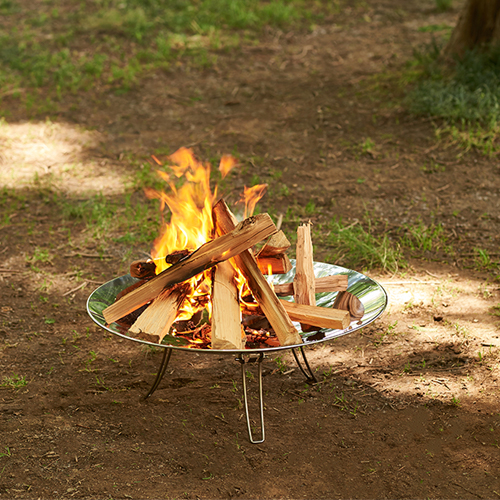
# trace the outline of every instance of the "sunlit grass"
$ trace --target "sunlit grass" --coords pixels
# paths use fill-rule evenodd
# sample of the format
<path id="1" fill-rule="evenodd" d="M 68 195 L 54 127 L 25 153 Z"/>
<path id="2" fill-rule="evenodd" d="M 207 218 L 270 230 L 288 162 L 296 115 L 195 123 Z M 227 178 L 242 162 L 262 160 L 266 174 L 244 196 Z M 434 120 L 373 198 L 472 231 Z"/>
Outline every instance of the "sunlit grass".
<path id="1" fill-rule="evenodd" d="M 332 220 L 328 225 L 315 232 L 315 234 L 326 231 L 324 244 L 327 245 L 327 258 L 329 262 L 354 269 L 380 269 L 385 271 L 394 272 L 407 266 L 407 262 L 403 255 L 400 245 L 386 234 L 375 230 L 371 223 L 363 224 L 345 224 L 340 220 Z"/>
<path id="2" fill-rule="evenodd" d="M 96 85 L 112 88 L 119 92 L 126 91 L 151 71 L 170 68 L 172 64 L 184 63 L 201 67 L 211 66 L 216 63 L 218 51 L 235 49 L 239 45 L 257 40 L 265 26 L 277 29 L 291 26 L 304 29 L 338 8 L 337 2 L 308 2 L 301 0 L 201 0 L 195 3 L 176 0 L 140 0 L 100 2 L 83 2 L 71 12 L 62 15 L 58 8 L 42 4 L 34 11 L 22 11 L 15 0 L 6 0 L 0 4 L 0 14 L 7 15 L 16 28 L 0 30 L 0 98 L 19 98 L 29 112 L 54 112 L 63 94 L 85 91 Z M 48 99 L 42 110 L 38 89 L 43 89 L 44 98 Z"/>
<path id="3" fill-rule="evenodd" d="M 486 155 L 491 155 L 499 150 L 500 114 L 500 48 L 495 46 L 485 51 L 474 50 L 467 52 L 451 66 L 447 64 L 440 58 L 441 46 L 434 44 L 416 56 L 421 69 L 421 78 L 407 96 L 406 104 L 413 113 L 431 116 L 442 121 L 436 130 L 438 139 L 466 150 L 474 148 Z"/>

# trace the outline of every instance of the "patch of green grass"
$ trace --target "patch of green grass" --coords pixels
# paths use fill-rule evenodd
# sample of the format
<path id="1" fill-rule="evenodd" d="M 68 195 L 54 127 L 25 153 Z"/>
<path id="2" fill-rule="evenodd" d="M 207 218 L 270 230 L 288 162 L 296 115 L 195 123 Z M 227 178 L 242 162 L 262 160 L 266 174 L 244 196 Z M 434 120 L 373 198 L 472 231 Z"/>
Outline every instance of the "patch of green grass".
<path id="1" fill-rule="evenodd" d="M 492 270 L 498 268 L 498 264 L 492 261 L 492 259 L 487 250 L 478 248 L 474 248 L 474 257 L 475 265 L 478 270 Z"/>
<path id="2" fill-rule="evenodd" d="M 420 32 L 433 33 L 445 31 L 450 31 L 454 28 L 452 26 L 445 24 L 432 24 L 424 26 L 418 28 L 419 33 Z"/>
<path id="3" fill-rule="evenodd" d="M 98 85 L 110 86 L 119 92 L 124 92 L 152 70 L 168 68 L 172 62 L 184 62 L 201 68 L 216 64 L 216 51 L 229 50 L 244 43 L 255 41 L 266 27 L 284 28 L 289 27 L 306 28 L 333 10 L 327 2 L 308 3 L 301 0 L 201 0 L 190 2 L 178 0 L 131 0 L 124 2 L 116 0 L 93 2 L 85 0 L 69 14 L 63 15 L 47 1 L 34 11 L 21 11 L 15 0 L 0 0 L 0 15 L 13 15 L 16 27 L 7 34 L 0 33 L 0 96 L 11 95 L 24 100 L 28 112 L 41 113 L 32 101 L 38 101 L 38 89 L 43 89 L 44 96 L 61 98 L 65 92 L 77 93 Z M 22 12 L 23 18 L 18 20 L 15 16 Z"/>
<path id="4" fill-rule="evenodd" d="M 457 59 L 451 68 L 440 59 L 441 50 L 439 45 L 435 43 L 424 51 L 416 55 L 416 59 L 422 71 L 420 80 L 406 97 L 406 104 L 412 113 L 437 117 L 442 120 L 442 124 L 437 130 L 438 139 L 446 139 L 451 143 L 466 149 L 476 148 L 483 153 L 489 155 L 498 151 L 500 134 L 500 46 L 494 46 L 485 51 L 474 50 L 466 52 L 462 57 Z"/>
<path id="5" fill-rule="evenodd" d="M 396 271 L 400 268 L 404 268 L 407 264 L 398 243 L 391 240 L 387 234 L 376 234 L 373 225 L 368 221 L 366 230 L 361 224 L 344 225 L 341 220 L 333 220 L 322 231 L 327 230 L 326 242 L 331 249 L 328 255 L 328 261 L 355 269 L 362 267 L 366 269 L 378 268 L 392 272 Z"/>
<path id="6" fill-rule="evenodd" d="M 400 237 L 400 241 L 403 246 L 415 251 L 422 252 L 442 250 L 447 253 L 451 252 L 451 247 L 447 244 L 448 238 L 441 223 L 436 224 L 432 223 L 428 225 L 421 220 L 420 220 L 415 224 L 407 224 L 402 227 L 402 232 Z"/>
<path id="7" fill-rule="evenodd" d="M 8 387 L 16 389 L 18 389 L 27 385 L 27 381 L 25 376 L 23 376 L 16 374 L 11 375 L 13 376 L 7 376 L 3 377 L 3 380 L 1 384 L 2 387 Z"/>

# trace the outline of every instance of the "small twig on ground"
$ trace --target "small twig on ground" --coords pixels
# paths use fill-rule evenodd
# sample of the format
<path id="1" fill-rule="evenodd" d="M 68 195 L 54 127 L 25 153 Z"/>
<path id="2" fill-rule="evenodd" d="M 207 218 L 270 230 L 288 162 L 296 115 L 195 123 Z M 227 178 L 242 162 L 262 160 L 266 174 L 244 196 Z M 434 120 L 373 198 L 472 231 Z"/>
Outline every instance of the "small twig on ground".
<path id="1" fill-rule="evenodd" d="M 432 273 L 427 270 L 424 270 L 425 273 L 432 277 L 437 278 L 435 279 L 440 279 L 440 277 Z"/>
<path id="2" fill-rule="evenodd" d="M 470 490 L 458 483 L 454 482 L 449 484 L 457 486 L 461 488 L 465 491 L 479 498 L 484 498 L 484 497 L 478 494 L 473 491 Z"/>
<path id="3" fill-rule="evenodd" d="M 85 281 L 77 287 L 71 290 L 64 293 L 63 296 L 63 297 L 71 294 L 79 290 L 87 285 L 88 283 Z"/>
<path id="4" fill-rule="evenodd" d="M 75 257 L 90 258 L 109 259 L 114 258 L 110 255 L 90 254 L 88 254 L 76 252 L 75 253 L 63 255 L 67 258 Z"/>
<path id="5" fill-rule="evenodd" d="M 450 185 L 451 184 L 447 184 L 435 190 L 435 192 L 440 192 L 446 190 Z"/>
<path id="6" fill-rule="evenodd" d="M 221 417 L 217 415 L 214 415 L 214 418 L 218 419 L 225 423 L 229 425 L 229 422 L 228 422 L 224 419 Z"/>

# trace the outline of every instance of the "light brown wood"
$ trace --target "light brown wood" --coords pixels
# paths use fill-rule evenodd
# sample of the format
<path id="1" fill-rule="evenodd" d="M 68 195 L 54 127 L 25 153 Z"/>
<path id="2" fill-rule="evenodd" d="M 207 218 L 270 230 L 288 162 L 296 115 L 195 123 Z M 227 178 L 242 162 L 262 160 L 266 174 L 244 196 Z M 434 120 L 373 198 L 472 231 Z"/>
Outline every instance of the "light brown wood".
<path id="1" fill-rule="evenodd" d="M 276 231 L 275 226 L 268 214 L 260 214 L 246 219 L 232 230 L 223 236 L 207 242 L 187 257 L 156 276 L 140 287 L 134 290 L 107 308 L 103 312 L 105 320 L 109 324 L 128 314 L 132 311 L 154 299 L 163 289 L 186 280 L 223 261 L 235 256 L 271 235 Z"/>
<path id="2" fill-rule="evenodd" d="M 237 286 L 235 280 L 235 271 L 230 262 L 222 262 L 214 268 L 212 283 L 212 292 L 211 343 L 213 349 L 240 349 L 244 348 L 246 337 L 243 333 L 241 322 L 241 313 L 239 303 Z"/>
<path id="3" fill-rule="evenodd" d="M 339 291 L 343 291 L 347 289 L 348 283 L 348 275 L 333 275 L 331 276 L 315 278 L 315 293 L 321 293 Z M 293 282 L 289 283 L 281 284 L 274 284 L 274 291 L 279 296 L 290 296 L 294 294 Z"/>
<path id="4" fill-rule="evenodd" d="M 351 293 L 346 291 L 341 291 L 343 292 L 339 292 L 333 305 L 334 309 L 344 310 L 348 311 L 352 320 L 359 320 L 363 317 L 364 313 L 364 307 L 361 301 L 356 296 Z"/>
<path id="5" fill-rule="evenodd" d="M 167 335 L 178 314 L 178 311 L 190 287 L 182 284 L 177 286 L 164 290 L 158 295 L 144 312 L 139 317 L 129 329 L 129 334 L 136 338 L 141 334 L 143 339 L 151 336 L 151 340 L 157 343 L 161 343 L 162 339 Z"/>
<path id="6" fill-rule="evenodd" d="M 282 346 L 302 344 L 302 339 L 285 311 L 283 306 L 257 265 L 256 259 L 250 251 L 247 250 L 235 256 L 233 260 L 235 264 L 240 270 L 246 279 L 249 287 L 275 332 Z M 235 224 L 234 217 L 223 200 L 220 200 L 214 207 L 213 212 L 216 229 L 219 234 L 224 234 L 230 232 Z"/>
<path id="7" fill-rule="evenodd" d="M 349 312 L 335 309 L 298 304 L 280 299 L 280 300 L 291 320 L 321 328 L 340 329 L 344 329 L 348 327 L 350 323 L 350 319 Z"/>
<path id="8" fill-rule="evenodd" d="M 291 262 L 288 257 L 284 254 L 277 255 L 266 257 L 257 257 L 257 263 L 262 273 L 266 275 L 273 274 L 285 274 L 289 272 L 292 268 Z"/>
<path id="9" fill-rule="evenodd" d="M 272 257 L 283 253 L 290 248 L 291 245 L 289 241 L 286 237 L 283 231 L 280 230 L 275 234 L 271 236 L 271 237 L 258 253 L 257 258 Z"/>
<path id="10" fill-rule="evenodd" d="M 315 278 L 314 273 L 313 250 L 311 235 L 310 224 L 305 224 L 297 227 L 296 260 L 296 273 L 293 283 L 295 303 L 300 304 L 314 306 L 316 305 L 315 294 Z M 302 330 L 307 331 L 313 329 L 315 325 L 301 324 Z"/>

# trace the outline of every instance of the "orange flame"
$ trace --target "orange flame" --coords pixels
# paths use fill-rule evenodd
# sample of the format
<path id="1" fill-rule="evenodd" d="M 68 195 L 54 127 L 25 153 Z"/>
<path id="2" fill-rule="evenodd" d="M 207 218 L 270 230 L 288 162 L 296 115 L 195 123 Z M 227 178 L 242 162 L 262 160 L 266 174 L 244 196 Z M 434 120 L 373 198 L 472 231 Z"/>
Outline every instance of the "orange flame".
<path id="1" fill-rule="evenodd" d="M 268 185 L 266 184 L 260 184 L 249 188 L 244 187 L 244 193 L 242 196 L 240 201 L 242 201 L 245 203 L 245 207 L 244 218 L 250 217 L 254 213 L 255 207 L 258 202 L 264 195 L 267 189 Z"/>
<path id="2" fill-rule="evenodd" d="M 171 163 L 167 171 L 157 170 L 158 175 L 168 184 L 168 193 L 149 188 L 145 189 L 146 196 L 151 199 L 159 199 L 162 216 L 162 227 L 159 236 L 154 242 L 151 254 L 156 264 L 156 272 L 160 273 L 170 265 L 165 262 L 166 256 L 180 250 L 189 250 L 194 251 L 213 237 L 212 207 L 217 197 L 217 188 L 212 192 L 210 185 L 210 165 L 199 162 L 190 149 L 181 148 L 167 158 Z M 211 272 L 207 271 L 202 275 L 190 279 L 191 290 L 179 311 L 176 321 L 190 319 L 197 312 L 205 308 L 211 317 L 209 296 L 211 291 Z M 252 215 L 258 202 L 264 194 L 267 188 L 266 184 L 245 188 L 242 199 L 245 203 L 245 218 Z M 220 159 L 219 170 L 223 178 L 238 165 L 236 159 L 228 154 Z M 241 297 L 250 293 L 246 280 L 237 269 L 236 278 Z M 163 213 L 167 206 L 170 213 L 169 222 L 163 221 Z M 251 309 L 258 307 L 256 303 L 246 303 L 242 301 L 241 306 Z M 152 155 L 156 164 L 162 167 L 162 161 Z"/>
<path id="3" fill-rule="evenodd" d="M 163 171 L 158 171 L 159 176 L 168 183 L 171 193 L 169 194 L 148 188 L 145 191 L 147 198 L 159 198 L 162 211 L 167 205 L 170 210 L 171 215 L 169 223 L 165 224 L 159 237 L 155 240 L 152 255 L 153 259 L 157 259 L 157 272 L 162 272 L 168 265 L 162 261 L 165 256 L 179 250 L 187 249 L 194 250 L 209 240 L 213 228 L 212 207 L 216 197 L 216 192 L 212 193 L 210 186 L 210 165 L 204 165 L 196 160 L 191 150 L 182 147 L 169 158 L 174 164 L 171 169 L 176 178 L 185 177 L 184 183 L 179 189 L 169 174 Z"/>
<path id="4" fill-rule="evenodd" d="M 166 256 L 180 250 L 195 250 L 212 238 L 213 229 L 212 208 L 217 196 L 217 188 L 212 192 L 210 185 L 210 165 L 199 162 L 190 149 L 181 148 L 167 158 L 171 163 L 169 169 L 171 173 L 161 170 L 157 171 L 158 175 L 169 185 L 168 193 L 149 188 L 144 189 L 146 196 L 151 199 L 159 199 L 162 216 L 162 226 L 159 237 L 154 241 L 151 255 L 156 264 L 156 272 L 160 273 L 170 265 L 165 262 Z M 206 297 L 210 294 L 209 272 L 200 277 L 195 277 L 190 280 L 191 290 L 179 311 L 178 320 L 188 320 L 198 311 L 207 305 Z M 236 165 L 236 159 L 229 155 L 225 155 L 221 158 L 219 169 L 224 178 Z M 167 206 L 170 212 L 170 219 L 168 223 L 163 220 L 163 212 Z M 156 163 L 162 166 L 162 162 L 153 156 Z M 181 177 L 184 181 L 179 185 Z"/>
<path id="5" fill-rule="evenodd" d="M 228 174 L 237 164 L 236 160 L 233 156 L 229 155 L 225 155 L 220 159 L 219 170 L 222 174 L 222 178 L 225 178 Z"/>

